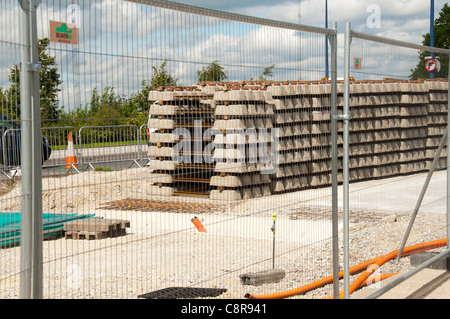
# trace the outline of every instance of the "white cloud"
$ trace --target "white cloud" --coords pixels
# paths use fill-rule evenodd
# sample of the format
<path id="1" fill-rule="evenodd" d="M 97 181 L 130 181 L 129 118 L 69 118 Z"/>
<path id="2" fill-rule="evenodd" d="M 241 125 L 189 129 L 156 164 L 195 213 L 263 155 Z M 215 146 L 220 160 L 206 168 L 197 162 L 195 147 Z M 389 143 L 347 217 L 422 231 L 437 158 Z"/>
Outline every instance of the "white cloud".
<path id="1" fill-rule="evenodd" d="M 120 0 L 79 0 L 80 12 L 80 43 L 75 49 L 78 58 L 74 60 L 73 47 L 52 43 L 50 54 L 56 56 L 59 70 L 64 80 L 65 101 L 71 101 L 70 96 L 76 93 L 87 98 L 94 87 L 100 90 L 106 86 L 115 86 L 120 93 L 129 94 L 137 91 L 142 80 L 152 78 L 152 66 L 159 67 L 164 60 L 168 61 L 167 68 L 184 86 L 195 83 L 196 71 L 216 59 L 227 68 L 229 80 L 240 80 L 259 75 L 265 67 L 275 64 L 274 80 L 319 78 L 324 74 L 324 37 L 319 35 L 221 20 L 140 5 Z M 352 29 L 420 44 L 423 34 L 429 30 L 429 2 L 421 0 L 329 0 L 329 22 L 338 21 L 339 65 L 342 70 L 343 44 L 343 27 L 345 22 L 352 22 Z M 181 2 L 276 20 L 324 27 L 324 1 L 311 0 L 293 1 L 250 1 L 186 0 Z M 38 11 L 39 37 L 48 36 L 48 20 L 66 21 L 70 13 L 67 9 L 70 1 L 56 5 L 52 2 L 43 0 Z M 18 41 L 17 21 L 12 18 L 18 14 L 17 5 L 10 10 L 0 10 L 0 41 Z M 375 2 L 380 10 L 380 28 L 368 28 L 367 19 L 371 13 L 366 9 Z M 0 54 L 0 70 L 6 70 L 8 61 L 18 57 L 6 52 L 1 43 L 4 54 Z M 366 67 L 379 64 L 375 58 L 369 56 L 370 52 L 363 52 Z M 384 55 L 387 61 L 392 62 L 383 49 L 377 48 L 370 53 Z M 443 4 L 444 0 L 436 0 L 436 18 Z M 4 83 L 6 72 L 2 71 L 0 83 Z M 80 89 L 73 90 L 75 83 Z"/>

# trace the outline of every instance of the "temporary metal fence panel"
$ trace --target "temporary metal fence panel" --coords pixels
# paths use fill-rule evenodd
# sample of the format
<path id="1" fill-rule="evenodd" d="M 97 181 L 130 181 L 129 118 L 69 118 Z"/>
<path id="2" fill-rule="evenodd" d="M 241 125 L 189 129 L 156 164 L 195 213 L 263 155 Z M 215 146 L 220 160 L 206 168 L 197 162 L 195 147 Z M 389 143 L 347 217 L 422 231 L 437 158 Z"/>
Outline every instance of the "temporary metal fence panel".
<path id="1" fill-rule="evenodd" d="M 433 248 L 445 247 L 448 229 L 447 224 L 447 200 L 448 180 L 447 161 L 448 77 L 431 79 L 426 69 L 426 57 L 431 50 L 441 57 L 441 61 L 448 61 L 449 50 L 422 46 L 352 31 L 347 23 L 345 46 L 345 75 L 342 100 L 343 124 L 341 129 L 342 139 L 343 196 L 342 202 L 344 213 L 344 287 L 340 297 L 350 298 L 356 287 L 355 283 L 371 274 L 372 282 L 376 283 L 357 295 L 355 299 L 372 294 L 383 286 L 382 279 L 396 272 L 407 273 L 411 268 L 408 257 L 400 258 L 413 249 L 418 249 L 417 243 L 439 241 L 439 245 Z M 381 268 L 372 265 L 362 274 L 351 276 L 350 268 L 373 258 L 382 256 L 398 250 Z"/>
<path id="2" fill-rule="evenodd" d="M 20 52 L 20 30 L 19 25 L 20 9 L 16 1 L 3 1 L 0 5 L 1 24 L 0 55 L 1 66 L 0 69 L 0 104 L 2 116 L 2 124 L 1 135 L 2 143 L 7 138 L 5 134 L 8 129 L 15 129 L 20 128 L 19 113 L 20 115 L 20 91 L 17 84 L 19 78 Z M 16 193 L 19 183 L 17 178 L 12 178 L 2 173 L 0 179 L 1 179 L 1 191 L 2 195 L 1 202 L 2 248 L 0 252 L 1 268 L 0 282 L 2 298 L 7 297 L 16 298 L 20 296 L 21 271 L 22 267 L 20 255 L 20 250 L 13 248 L 14 244 L 10 243 L 4 244 L 6 229 L 6 221 L 11 219 L 15 212 L 21 211 L 21 196 L 20 191 Z M 12 288 L 9 293 L 5 294 L 3 292 L 10 287 Z M 1 153 L 3 158 L 3 146 Z M 5 166 L 2 164 L 2 172 Z M 11 82 L 16 84 L 12 86 Z M 14 157 L 13 153 L 10 157 Z"/>
<path id="3" fill-rule="evenodd" d="M 51 90 L 41 92 L 41 131 L 53 145 L 52 154 L 42 167 L 42 213 L 81 218 L 62 225 L 58 236 L 42 242 L 42 284 L 34 283 L 33 288 L 41 288 L 43 298 L 131 298 L 174 297 L 168 293 L 180 287 L 178 294 L 188 298 L 195 288 L 220 289 L 220 298 L 270 297 L 317 298 L 333 295 L 333 283 L 311 292 L 301 287 L 336 273 L 337 231 L 337 210 L 333 211 L 333 181 L 337 181 L 337 162 L 333 161 L 335 113 L 336 49 L 336 31 L 245 16 L 163 1 L 40 1 L 36 9 L 42 81 L 50 80 Z M 2 299 L 23 296 L 20 290 L 27 289 L 26 278 L 18 279 L 23 271 L 35 272 L 20 264 L 21 253 L 30 251 L 10 246 L 2 250 L 0 292 Z M 20 62 L 9 48 L 19 51 L 17 37 L 7 36 L 0 44 L 7 60 L 1 65 L 2 107 L 17 121 L 22 120 L 7 98 L 17 95 L 11 68 Z M 1 198 L 2 212 L 23 211 L 21 184 L 23 179 L 5 179 L 9 186 Z M 81 170 L 79 166 L 95 163 L 114 147 L 112 161 L 149 158 L 148 165 L 110 169 L 102 162 L 97 170 Z M 326 36 L 332 44 L 332 81 L 326 79 L 325 46 Z M 14 0 L 5 4 L 5 11 L 19 14 L 22 10 Z M 116 148 L 132 141 L 131 149 L 122 156 Z M 76 161 L 72 161 L 68 136 L 72 132 Z M 89 158 L 95 143 L 100 143 L 96 159 Z M 142 127 L 150 130 L 149 140 L 143 142 Z M 262 280 L 271 281 L 266 285 L 249 284 Z M 14 22 L 7 29 L 13 31 Z"/>
<path id="4" fill-rule="evenodd" d="M 140 150 L 140 146 L 142 143 L 140 134 L 138 127 L 134 125 L 105 125 L 101 126 L 84 126 L 80 128 L 78 134 L 80 149 L 78 154 L 79 158 L 77 165 L 86 165 L 95 170 L 94 164 L 118 162 L 123 162 L 134 163 L 139 166 Z"/>
<path id="5" fill-rule="evenodd" d="M 80 153 L 78 139 L 78 135 L 75 126 L 67 126 L 63 127 L 42 127 L 42 135 L 50 146 L 51 148 L 51 153 L 50 157 L 45 159 L 43 163 L 43 168 L 49 168 L 48 171 L 44 170 L 44 175 L 54 175 L 55 171 L 49 169 L 53 168 L 59 172 L 65 170 L 68 163 L 68 159 L 71 154 L 76 155 Z M 70 135 L 72 135 L 71 143 L 69 143 Z"/>

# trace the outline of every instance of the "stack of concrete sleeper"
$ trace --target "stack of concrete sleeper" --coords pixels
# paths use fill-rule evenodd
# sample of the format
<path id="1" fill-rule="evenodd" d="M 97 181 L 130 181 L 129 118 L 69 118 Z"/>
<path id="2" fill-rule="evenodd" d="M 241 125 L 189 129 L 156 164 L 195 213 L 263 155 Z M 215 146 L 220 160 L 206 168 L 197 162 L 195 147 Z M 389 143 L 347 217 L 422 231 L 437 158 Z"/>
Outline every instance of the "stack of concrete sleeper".
<path id="1" fill-rule="evenodd" d="M 156 158 L 149 165 L 156 177 L 150 188 L 151 194 L 174 195 L 178 191 L 173 179 L 180 179 L 180 165 L 171 158 L 174 146 L 178 141 L 171 132 L 174 128 L 186 126 L 194 119 L 201 119 L 205 129 L 211 127 L 214 136 L 212 163 L 208 163 L 209 175 L 205 181 L 198 169 L 186 172 L 192 181 L 203 179 L 210 198 L 229 201 L 253 198 L 303 189 L 331 185 L 331 125 L 330 115 L 331 95 L 329 83 L 272 82 L 257 85 L 237 83 L 231 85 L 198 86 L 188 89 L 151 91 L 149 100 L 160 102 L 150 108 L 151 119 L 149 125 L 159 130 L 150 136 L 149 156 Z M 351 83 L 350 102 L 350 182 L 421 172 L 428 168 L 446 126 L 448 83 L 444 81 L 427 81 L 423 82 L 386 80 L 382 81 L 356 81 Z M 342 157 L 342 121 L 338 121 L 338 155 Z M 343 105 L 343 86 L 341 82 L 338 86 L 338 107 L 341 114 Z M 262 145 L 270 161 L 262 163 L 259 151 Z M 438 168 L 445 168 L 446 148 L 441 156 Z M 193 98 L 196 93 L 199 97 Z"/>
<path id="2" fill-rule="evenodd" d="M 211 180 L 211 187 L 210 198 L 218 200 L 236 200 L 263 197 L 271 194 L 270 186 L 271 180 L 267 170 L 271 164 L 270 161 L 259 161 L 261 151 L 270 158 L 271 134 L 274 113 L 272 104 L 267 103 L 267 90 L 263 87 L 239 87 L 223 88 L 214 93 L 215 113 L 215 119 L 213 127 L 215 137 L 213 158 L 215 163 L 215 173 Z"/>

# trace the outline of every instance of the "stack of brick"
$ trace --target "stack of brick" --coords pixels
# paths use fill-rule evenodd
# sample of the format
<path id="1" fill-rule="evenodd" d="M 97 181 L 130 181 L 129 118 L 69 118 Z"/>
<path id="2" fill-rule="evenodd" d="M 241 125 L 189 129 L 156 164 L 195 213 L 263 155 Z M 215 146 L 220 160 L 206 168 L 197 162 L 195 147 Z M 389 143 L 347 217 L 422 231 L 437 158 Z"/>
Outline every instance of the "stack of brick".
<path id="1" fill-rule="evenodd" d="M 377 178 L 394 176 L 399 173 L 399 169 L 398 162 L 401 156 L 398 152 L 400 148 L 400 140 L 399 97 L 399 83 L 389 81 L 366 85 L 369 89 L 364 93 L 367 95 L 366 100 L 370 101 L 370 105 L 372 112 L 371 118 L 373 134 L 372 163 L 372 173 L 365 178 Z"/>

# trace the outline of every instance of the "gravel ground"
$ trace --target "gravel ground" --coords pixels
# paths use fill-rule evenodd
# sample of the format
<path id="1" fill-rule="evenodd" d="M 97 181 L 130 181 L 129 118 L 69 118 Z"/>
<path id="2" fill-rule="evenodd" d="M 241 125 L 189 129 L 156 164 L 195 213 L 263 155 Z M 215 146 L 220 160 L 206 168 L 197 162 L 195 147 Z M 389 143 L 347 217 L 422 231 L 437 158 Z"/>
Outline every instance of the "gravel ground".
<path id="1" fill-rule="evenodd" d="M 332 274 L 331 255 L 332 251 L 330 210 L 328 204 L 319 204 L 326 201 L 328 190 L 320 189 L 273 196 L 236 203 L 212 203 L 208 200 L 188 198 L 163 199 L 186 203 L 196 203 L 198 209 L 180 210 L 159 209 L 137 210 L 130 206 L 115 210 L 104 203 L 127 198 L 156 200 L 147 194 L 146 185 L 151 173 L 145 168 L 111 172 L 87 172 L 43 179 L 43 212 L 93 214 L 98 217 L 130 220 L 131 225 L 125 236 L 95 240 L 75 240 L 61 238 L 44 242 L 44 298 L 138 298 L 143 294 L 171 287 L 198 287 L 227 289 L 218 298 L 243 299 L 246 293 L 263 294 L 293 289 L 326 277 Z M 410 219 L 408 212 L 356 209 L 350 212 L 350 267 L 398 249 Z M 19 298 L 20 246 L 0 250 L 0 298 Z M 444 238 L 446 219 L 442 213 L 419 214 L 408 241 L 407 245 Z M 285 271 L 285 276 L 280 282 L 255 286 L 241 284 L 240 274 L 272 269 L 273 255 L 272 214 L 277 212 L 275 247 L 275 268 Z M 3 211 L 16 211 L 20 209 L 20 180 L 1 197 Z M 380 268 L 380 274 L 409 271 L 409 257 L 404 257 L 399 263 L 389 262 Z M 296 295 L 290 298 L 315 299 L 331 296 L 332 284 L 301 295 Z M 193 216 L 199 217 L 208 233 L 199 233 L 190 221 Z M 341 270 L 343 246 L 340 242 Z M 373 286 L 364 289 L 373 291 Z M 351 277 L 352 282 L 359 274 Z M 339 236 L 342 242 L 342 228 Z"/>

